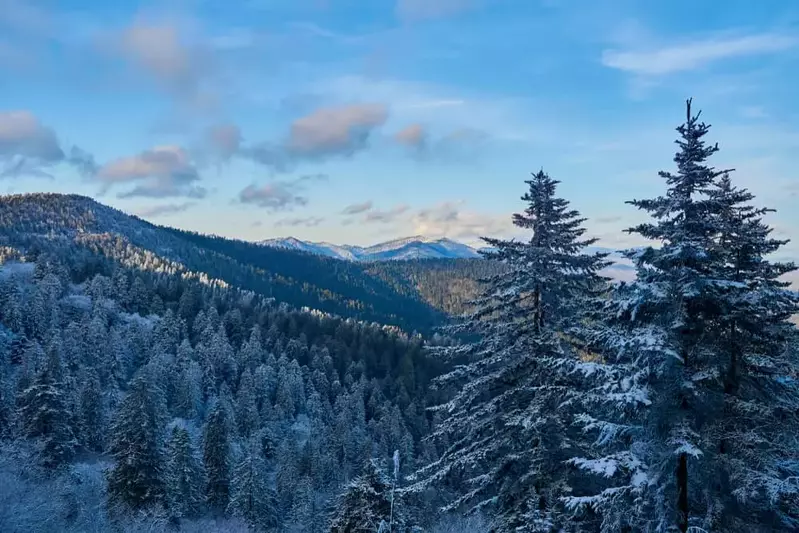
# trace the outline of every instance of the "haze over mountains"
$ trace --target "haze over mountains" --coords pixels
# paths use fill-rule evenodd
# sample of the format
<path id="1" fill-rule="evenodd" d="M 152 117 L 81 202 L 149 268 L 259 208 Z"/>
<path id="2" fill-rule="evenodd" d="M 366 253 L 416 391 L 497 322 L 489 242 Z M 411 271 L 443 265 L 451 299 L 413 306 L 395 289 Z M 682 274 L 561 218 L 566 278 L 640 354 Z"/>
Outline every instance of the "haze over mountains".
<path id="1" fill-rule="evenodd" d="M 308 242 L 293 237 L 266 239 L 257 244 L 273 248 L 298 251 L 315 255 L 356 262 L 374 262 L 441 259 L 476 259 L 484 257 L 478 252 L 489 248 L 478 249 L 447 238 L 430 238 L 422 236 L 414 236 L 397 239 L 365 247 L 349 245 L 338 245 L 325 242 Z M 621 256 L 619 251 L 604 247 L 592 246 L 587 249 L 587 253 L 602 252 L 609 253 L 613 264 L 606 268 L 604 273 L 615 280 L 630 280 L 634 275 L 634 270 L 630 262 Z"/>

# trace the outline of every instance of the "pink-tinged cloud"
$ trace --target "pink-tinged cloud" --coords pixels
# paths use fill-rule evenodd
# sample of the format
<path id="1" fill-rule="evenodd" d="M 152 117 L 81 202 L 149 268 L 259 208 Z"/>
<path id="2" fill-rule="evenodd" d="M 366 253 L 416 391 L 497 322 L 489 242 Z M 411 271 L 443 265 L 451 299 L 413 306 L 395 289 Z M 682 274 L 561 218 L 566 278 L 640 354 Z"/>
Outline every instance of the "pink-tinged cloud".
<path id="1" fill-rule="evenodd" d="M 118 158 L 107 163 L 98 170 L 97 177 L 106 190 L 115 185 L 134 183 L 138 184 L 134 189 L 118 194 L 122 198 L 138 196 L 147 197 L 184 197 L 203 198 L 207 191 L 195 184 L 200 180 L 200 176 L 187 151 L 178 146 L 169 145 L 155 147 L 133 156 Z"/>
<path id="2" fill-rule="evenodd" d="M 395 141 L 402 145 L 415 149 L 421 149 L 426 145 L 427 135 L 425 129 L 421 124 L 412 124 L 395 133 L 394 137 Z"/>
<path id="3" fill-rule="evenodd" d="M 379 104 L 359 104 L 336 107 L 321 108 L 308 115 L 298 119 L 292 124 L 287 144 L 289 151 L 298 155 L 318 156 L 332 154 L 350 154 L 364 147 L 373 131 L 387 122 L 388 112 L 386 106 Z"/>

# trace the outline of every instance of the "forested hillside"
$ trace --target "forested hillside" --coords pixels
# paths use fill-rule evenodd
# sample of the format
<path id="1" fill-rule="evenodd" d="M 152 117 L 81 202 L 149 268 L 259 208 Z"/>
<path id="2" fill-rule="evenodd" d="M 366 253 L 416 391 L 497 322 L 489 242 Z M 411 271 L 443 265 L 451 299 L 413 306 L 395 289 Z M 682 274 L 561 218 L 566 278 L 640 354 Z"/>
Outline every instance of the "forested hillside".
<path id="1" fill-rule="evenodd" d="M 343 316 L 399 326 L 409 331 L 429 331 L 443 322 L 444 314 L 422 301 L 416 293 L 399 294 L 384 282 L 365 273 L 362 266 L 348 262 L 297 252 L 155 226 L 138 218 L 77 195 L 35 194 L 0 196 L 0 244 L 27 247 L 70 246 L 96 254 L 124 261 L 130 266 L 196 274 L 284 302 L 297 308 L 306 307 Z M 146 259 L 137 266 L 126 257 L 134 249 L 141 252 Z"/>
<path id="2" fill-rule="evenodd" d="M 468 303 L 479 294 L 480 281 L 502 271 L 504 267 L 502 263 L 483 259 L 424 259 L 418 260 L 386 261 L 369 263 L 366 267 L 366 271 L 389 284 L 399 293 L 413 297 L 417 295 L 430 305 L 453 316 L 465 313 L 469 308 Z"/>
<path id="3" fill-rule="evenodd" d="M 421 458 L 432 456 L 420 439 L 429 431 L 427 384 L 440 368 L 423 354 L 421 341 L 396 329 L 292 310 L 255 294 L 173 272 L 164 264 L 151 264 L 151 269 L 130 268 L 96 250 L 65 245 L 59 237 L 48 248 L 42 240 L 28 254 L 4 247 L 0 277 L 0 426 L 2 442 L 0 531 L 99 531 L 112 518 L 132 531 L 161 522 L 183 523 L 188 528 L 280 527 L 282 531 L 326 531 L 329 502 L 345 484 L 358 476 L 370 457 L 389 464 L 396 449 L 403 474 L 411 472 Z M 118 259 L 140 266 L 153 259 L 146 253 L 120 246 Z M 147 509 L 147 519 L 135 514 Z"/>

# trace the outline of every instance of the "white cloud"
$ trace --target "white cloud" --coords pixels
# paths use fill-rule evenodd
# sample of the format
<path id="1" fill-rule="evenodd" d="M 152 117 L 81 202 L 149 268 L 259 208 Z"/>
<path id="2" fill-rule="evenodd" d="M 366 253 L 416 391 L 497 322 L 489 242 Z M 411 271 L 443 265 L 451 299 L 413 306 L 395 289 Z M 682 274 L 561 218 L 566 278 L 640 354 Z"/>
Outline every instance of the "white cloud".
<path id="1" fill-rule="evenodd" d="M 604 50 L 601 58 L 602 64 L 608 67 L 643 76 L 659 76 L 698 69 L 720 60 L 738 57 L 769 54 L 786 50 L 799 45 L 799 38 L 794 36 L 768 33 L 735 37 L 719 37 L 693 41 L 675 45 L 637 50 L 618 50 L 612 49 Z"/>
<path id="2" fill-rule="evenodd" d="M 43 124 L 34 114 L 24 110 L 0 112 L 0 163 L 4 163 L 4 168 L 0 170 L 0 178 L 27 175 L 43 177 L 51 177 L 47 168 L 62 162 L 72 166 L 84 176 L 92 176 L 96 170 L 93 157 L 87 152 L 74 145 L 68 153 L 65 152 L 54 130 Z"/>

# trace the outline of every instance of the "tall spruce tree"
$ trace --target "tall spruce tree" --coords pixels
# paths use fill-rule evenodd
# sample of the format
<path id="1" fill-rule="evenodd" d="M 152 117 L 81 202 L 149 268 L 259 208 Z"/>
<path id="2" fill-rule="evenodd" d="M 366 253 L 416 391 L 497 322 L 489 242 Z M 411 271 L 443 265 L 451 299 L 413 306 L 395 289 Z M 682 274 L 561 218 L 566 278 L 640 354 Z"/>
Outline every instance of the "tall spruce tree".
<path id="1" fill-rule="evenodd" d="M 224 405 L 218 399 L 208 417 L 204 431 L 203 440 L 203 457 L 207 479 L 206 492 L 206 500 L 212 511 L 218 514 L 225 513 L 230 500 L 230 446 L 228 438 L 229 423 Z"/>
<path id="2" fill-rule="evenodd" d="M 597 240 L 584 238 L 583 218 L 563 199 L 555 196 L 558 182 L 541 170 L 526 182 L 530 188 L 521 199 L 528 204 L 524 212 L 513 216 L 515 226 L 533 232 L 528 241 L 484 239 L 495 250 L 485 255 L 507 266 L 486 281 L 482 296 L 475 301 L 475 310 L 453 331 L 478 337 L 476 342 L 442 350 L 444 356 L 467 361 L 439 379 L 439 383 L 461 387 L 452 400 L 438 408 L 446 417 L 432 435 L 450 443 L 439 460 L 420 470 L 416 477 L 422 479 L 407 490 L 420 490 L 448 479 L 464 479 L 463 490 L 444 510 L 465 507 L 472 512 L 493 505 L 495 531 L 549 531 L 563 526 L 566 520 L 559 497 L 572 491 L 565 461 L 577 453 L 579 435 L 570 428 L 570 411 L 562 405 L 567 392 L 576 386 L 579 376 L 570 371 L 578 361 L 577 343 L 583 316 L 605 288 L 605 279 L 597 273 L 606 265 L 605 254 L 584 253 Z"/>
<path id="3" fill-rule="evenodd" d="M 199 514 L 203 507 L 204 502 L 203 483 L 203 472 L 200 463 L 188 432 L 184 427 L 174 427 L 167 449 L 167 458 L 165 478 L 168 512 L 173 519 L 190 518 Z"/>
<path id="4" fill-rule="evenodd" d="M 38 373 L 30 386 L 23 390 L 19 401 L 20 409 L 19 418 L 23 425 L 24 436 L 39 441 L 42 464 L 49 468 L 57 468 L 67 463 L 73 456 L 77 443 L 69 423 L 71 419 L 67 401 L 65 397 L 59 362 L 51 360 L 54 356 Z"/>
<path id="5" fill-rule="evenodd" d="M 120 404 L 112 423 L 110 449 L 114 459 L 114 465 L 107 476 L 109 501 L 112 505 L 138 509 L 152 505 L 164 503 L 164 478 L 163 474 L 164 460 L 162 447 L 163 431 L 165 419 L 165 407 L 160 400 L 162 396 L 147 373 L 140 373 L 132 379 L 126 395 Z"/>
<path id="6" fill-rule="evenodd" d="M 246 447 L 241 459 L 233 471 L 231 496 L 229 506 L 229 511 L 232 515 L 242 517 L 255 531 L 270 531 L 278 526 L 278 510 L 277 499 L 273 489 L 269 485 L 269 475 L 262 453 L 262 448 L 260 440 L 256 438 L 251 438 Z"/>
<path id="7" fill-rule="evenodd" d="M 654 220 L 628 230 L 660 244 L 627 253 L 637 266 L 637 281 L 620 286 L 607 305 L 606 319 L 596 328 L 593 346 L 602 356 L 601 362 L 585 366 L 597 379 L 595 389 L 580 396 L 588 410 L 577 418 L 597 438 L 594 452 L 572 462 L 582 469 L 605 478 L 608 483 L 593 496 L 568 499 L 570 508 L 592 508 L 602 515 L 604 531 L 685 532 L 692 528 L 710 531 L 770 531 L 790 523 L 790 505 L 796 497 L 797 444 L 795 430 L 785 429 L 797 420 L 796 362 L 786 355 L 786 342 L 794 333 L 786 319 L 796 310 L 796 299 L 777 278 L 794 266 L 769 263 L 764 257 L 783 243 L 769 238 L 769 230 L 759 221 L 764 211 L 743 205 L 753 197 L 732 187 L 727 173 L 705 163 L 719 148 L 703 140 L 710 127 L 691 114 L 691 100 L 687 101 L 687 119 L 678 129 L 677 173 L 661 172 L 669 188 L 663 197 L 629 202 L 650 214 Z"/>
<path id="8" fill-rule="evenodd" d="M 102 452 L 104 448 L 105 427 L 104 402 L 100 383 L 95 373 L 91 372 L 81 390 L 79 401 L 79 417 L 80 439 L 82 447 L 86 450 L 94 452 Z"/>

